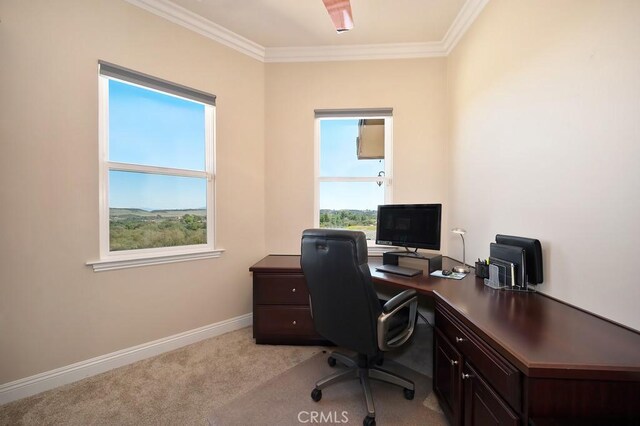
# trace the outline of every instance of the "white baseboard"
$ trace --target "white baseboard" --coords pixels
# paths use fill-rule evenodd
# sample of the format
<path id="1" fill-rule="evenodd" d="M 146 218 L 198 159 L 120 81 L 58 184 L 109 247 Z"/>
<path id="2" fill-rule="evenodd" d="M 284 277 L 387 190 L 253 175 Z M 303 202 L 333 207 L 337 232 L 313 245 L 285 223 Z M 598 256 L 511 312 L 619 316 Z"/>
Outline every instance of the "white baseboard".
<path id="1" fill-rule="evenodd" d="M 42 373 L 0 385 L 0 405 L 48 390 L 92 376 L 166 352 L 209 338 L 252 325 L 252 313 L 240 316 L 160 339 L 83 361 Z"/>

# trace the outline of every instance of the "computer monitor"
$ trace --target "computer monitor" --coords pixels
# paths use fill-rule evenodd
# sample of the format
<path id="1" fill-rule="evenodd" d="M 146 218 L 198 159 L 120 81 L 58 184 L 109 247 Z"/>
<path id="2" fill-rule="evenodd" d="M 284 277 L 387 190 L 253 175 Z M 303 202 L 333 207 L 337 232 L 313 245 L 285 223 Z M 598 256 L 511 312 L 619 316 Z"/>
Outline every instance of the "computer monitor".
<path id="1" fill-rule="evenodd" d="M 441 204 L 395 204 L 391 205 L 378 205 L 376 244 L 418 249 L 419 248 L 435 250 L 440 250 L 441 238 Z"/>
<path id="2" fill-rule="evenodd" d="M 525 250 L 526 266 L 526 281 L 531 284 L 538 284 L 543 282 L 543 268 L 542 251 L 540 241 L 536 239 L 499 234 L 495 236 L 496 243 L 512 246 L 520 247 Z"/>

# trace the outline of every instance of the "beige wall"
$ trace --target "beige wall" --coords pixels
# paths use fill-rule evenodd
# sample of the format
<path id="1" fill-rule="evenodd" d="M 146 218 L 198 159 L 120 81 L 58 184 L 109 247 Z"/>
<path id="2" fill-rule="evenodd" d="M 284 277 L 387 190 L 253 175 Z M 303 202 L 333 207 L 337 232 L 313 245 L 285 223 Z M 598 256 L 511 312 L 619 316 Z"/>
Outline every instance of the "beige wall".
<path id="1" fill-rule="evenodd" d="M 266 69 L 266 241 L 268 253 L 299 253 L 301 231 L 314 225 L 314 109 L 393 107 L 393 185 L 394 203 L 443 203 L 446 212 L 446 91 L 446 64 L 444 58 L 433 59 L 279 64 L 267 64 Z"/>
<path id="2" fill-rule="evenodd" d="M 450 114 L 450 154 L 451 222 L 468 228 L 468 251 L 470 259 L 488 256 L 488 245 L 497 232 L 535 237 L 542 241 L 545 260 L 545 282 L 539 290 L 640 330 L 640 286 L 637 279 L 637 249 L 640 230 L 640 1 L 530 1 L 492 0 L 448 59 Z"/>
<path id="3" fill-rule="evenodd" d="M 394 202 L 440 202 L 444 203 L 443 252 L 460 258 L 460 240 L 446 231 L 453 225 L 467 227 L 468 260 L 488 255 L 488 244 L 498 232 L 539 237 L 544 244 L 546 281 L 540 290 L 638 329 L 640 322 L 636 307 L 640 289 L 634 278 L 634 249 L 639 232 L 640 165 L 640 2 L 492 0 L 449 58 L 265 65 L 121 1 L 0 1 L 0 345 L 0 384 L 250 312 L 251 284 L 248 267 L 267 253 L 299 253 L 300 231 L 313 225 L 313 109 L 322 108 L 394 107 Z M 98 257 L 97 90 L 96 60 L 101 59 L 217 94 L 218 246 L 227 249 L 222 258 L 98 273 L 84 263 Z"/>
<path id="4" fill-rule="evenodd" d="M 264 255 L 264 68 L 263 64 L 122 1 L 0 1 L 0 291 L 0 384 L 251 312 L 251 279 L 247 268 Z M 217 122 L 217 212 L 218 246 L 227 249 L 222 258 L 97 273 L 84 263 L 98 257 L 98 91 L 97 64 L 98 58 L 218 95 Z"/>

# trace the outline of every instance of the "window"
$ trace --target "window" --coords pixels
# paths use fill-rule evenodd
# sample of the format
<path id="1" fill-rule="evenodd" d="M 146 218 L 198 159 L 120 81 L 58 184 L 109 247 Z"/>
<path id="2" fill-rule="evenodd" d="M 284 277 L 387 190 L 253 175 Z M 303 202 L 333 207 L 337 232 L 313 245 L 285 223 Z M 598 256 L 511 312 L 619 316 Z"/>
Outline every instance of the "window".
<path id="1" fill-rule="evenodd" d="M 316 110 L 316 194 L 315 225 L 324 228 L 334 228 L 364 231 L 370 246 L 375 245 L 377 205 L 391 203 L 392 163 L 392 123 L 391 108 L 370 110 Z"/>
<path id="2" fill-rule="evenodd" d="M 114 269 L 141 265 L 219 256 L 220 250 L 214 249 L 214 148 L 215 96 L 100 61 L 99 66 L 100 189 L 100 261 L 90 262 L 95 270 Z"/>

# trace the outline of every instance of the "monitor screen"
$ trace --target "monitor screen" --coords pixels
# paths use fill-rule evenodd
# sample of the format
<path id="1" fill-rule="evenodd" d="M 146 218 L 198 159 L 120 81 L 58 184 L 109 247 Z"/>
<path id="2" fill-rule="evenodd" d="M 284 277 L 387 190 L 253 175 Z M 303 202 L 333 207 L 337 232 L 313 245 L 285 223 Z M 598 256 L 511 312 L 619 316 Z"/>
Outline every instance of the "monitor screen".
<path id="1" fill-rule="evenodd" d="M 421 248 L 435 250 L 440 250 L 441 234 L 441 204 L 398 204 L 396 205 L 380 205 L 378 208 L 377 223 L 376 244 L 415 248 Z"/>

